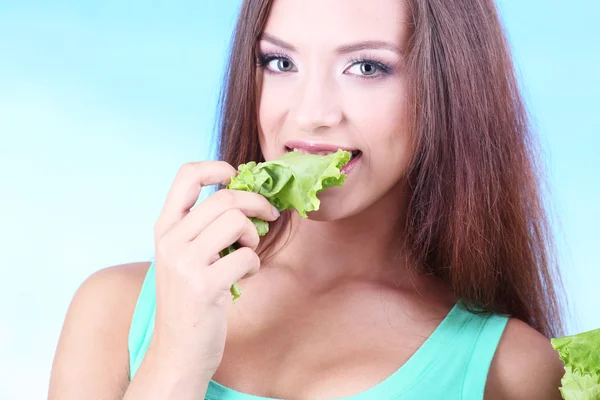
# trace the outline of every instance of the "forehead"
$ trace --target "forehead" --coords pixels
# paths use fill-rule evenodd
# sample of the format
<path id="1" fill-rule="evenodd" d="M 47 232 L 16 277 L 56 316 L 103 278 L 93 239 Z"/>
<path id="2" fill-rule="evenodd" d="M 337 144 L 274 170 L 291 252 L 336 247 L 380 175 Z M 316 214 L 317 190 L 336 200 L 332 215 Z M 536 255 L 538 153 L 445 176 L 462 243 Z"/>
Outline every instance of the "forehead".
<path id="1" fill-rule="evenodd" d="M 264 31 L 294 45 L 300 49 L 306 46 L 319 46 L 323 47 L 349 42 L 364 40 L 384 40 L 401 47 L 407 38 L 408 28 L 408 16 L 407 7 L 404 0 L 274 0 Z"/>

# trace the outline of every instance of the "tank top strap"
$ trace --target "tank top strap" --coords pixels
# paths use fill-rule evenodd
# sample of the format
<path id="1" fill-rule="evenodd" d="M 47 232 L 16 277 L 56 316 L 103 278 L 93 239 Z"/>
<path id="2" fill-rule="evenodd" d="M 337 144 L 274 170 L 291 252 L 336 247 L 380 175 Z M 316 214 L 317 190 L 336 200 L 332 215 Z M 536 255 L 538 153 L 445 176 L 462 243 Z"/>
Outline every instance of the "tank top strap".
<path id="1" fill-rule="evenodd" d="M 489 371 L 491 364 L 506 326 L 509 320 L 508 316 L 492 314 L 477 316 L 476 320 L 479 327 L 478 332 L 471 346 L 471 350 L 465 372 L 463 383 L 463 394 L 462 398 L 465 400 L 479 400 L 483 399 Z"/>
<path id="2" fill-rule="evenodd" d="M 483 400 L 489 369 L 509 317 L 490 313 L 476 313 L 468 311 L 460 300 L 417 352 L 389 378 L 373 388 L 350 398 L 354 400 L 393 399 L 402 400 L 439 399 Z"/>
<path id="3" fill-rule="evenodd" d="M 130 380 L 135 375 L 141 364 L 151 340 L 154 330 L 156 299 L 155 272 L 155 263 L 152 262 L 146 274 L 137 302 L 132 319 L 128 339 Z"/>

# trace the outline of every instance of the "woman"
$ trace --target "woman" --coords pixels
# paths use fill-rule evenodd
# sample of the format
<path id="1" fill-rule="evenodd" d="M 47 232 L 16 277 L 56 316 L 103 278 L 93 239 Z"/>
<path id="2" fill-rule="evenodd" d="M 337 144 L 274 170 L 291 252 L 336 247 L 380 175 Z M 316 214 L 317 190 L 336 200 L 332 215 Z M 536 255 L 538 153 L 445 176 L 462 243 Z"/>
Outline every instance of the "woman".
<path id="1" fill-rule="evenodd" d="M 94 274 L 78 289 L 68 313 L 54 362 L 50 388 L 50 399 L 249 399 L 272 398 L 301 399 L 558 399 L 563 366 L 547 340 L 561 332 L 560 310 L 551 255 L 551 240 L 542 204 L 535 153 L 503 32 L 492 0 L 381 0 L 364 3 L 356 0 L 246 0 L 242 6 L 231 55 L 223 101 L 219 162 L 186 163 L 177 175 L 155 227 L 156 262 L 116 266 Z M 329 152 L 341 148 L 356 152 L 344 187 L 328 189 L 321 194 L 321 209 L 302 220 L 295 214 L 278 215 L 262 196 L 222 189 L 191 210 L 203 186 L 226 183 L 239 163 L 273 159 L 288 151 Z M 260 242 L 249 216 L 273 222 L 270 235 Z M 242 277 L 242 297 L 232 304 L 229 287 Z M 244 246 L 220 260 L 217 253 L 237 240 Z"/>

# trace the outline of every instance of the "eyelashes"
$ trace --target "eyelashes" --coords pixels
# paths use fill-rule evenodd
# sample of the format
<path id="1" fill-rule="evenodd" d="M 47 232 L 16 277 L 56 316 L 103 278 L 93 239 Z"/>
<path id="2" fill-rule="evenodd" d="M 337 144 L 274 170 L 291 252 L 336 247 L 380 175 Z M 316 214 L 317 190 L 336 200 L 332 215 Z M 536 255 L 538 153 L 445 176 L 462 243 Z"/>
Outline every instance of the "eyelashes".
<path id="1" fill-rule="evenodd" d="M 267 66 L 271 61 L 276 60 L 286 60 L 291 62 L 289 55 L 288 55 L 284 53 L 274 52 L 270 52 L 272 53 L 258 53 L 257 58 L 257 66 L 262 68 L 263 67 Z"/>
<path id="2" fill-rule="evenodd" d="M 375 57 L 367 55 L 362 55 L 355 58 L 350 58 L 347 62 L 352 65 L 347 69 L 349 69 L 355 66 L 364 66 L 368 65 L 369 66 L 374 67 L 375 72 L 379 71 L 382 75 L 388 75 L 392 73 L 393 69 L 391 66 L 389 66 L 384 62 L 380 60 Z M 370 75 L 362 75 L 366 77 Z"/>
<path id="3" fill-rule="evenodd" d="M 394 72 L 394 68 L 376 56 L 364 53 L 358 56 L 349 58 L 346 62 L 347 66 L 344 71 L 345 74 L 356 67 L 360 67 L 359 72 L 350 74 L 361 79 L 380 79 Z M 258 53 L 256 57 L 256 66 L 264 69 L 266 73 L 278 75 L 290 72 L 295 72 L 295 66 L 289 54 L 281 52 L 270 52 L 266 53 Z M 283 66 L 294 68 L 290 70 L 281 70 L 276 67 Z M 273 61 L 277 61 L 275 69 L 270 65 Z"/>

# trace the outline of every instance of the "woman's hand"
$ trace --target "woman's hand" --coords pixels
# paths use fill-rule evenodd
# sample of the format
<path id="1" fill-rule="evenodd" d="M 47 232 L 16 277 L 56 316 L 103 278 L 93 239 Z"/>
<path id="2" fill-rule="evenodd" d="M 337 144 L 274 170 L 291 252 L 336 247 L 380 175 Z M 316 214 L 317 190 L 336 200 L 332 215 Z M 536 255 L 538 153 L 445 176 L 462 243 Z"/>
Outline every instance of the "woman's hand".
<path id="1" fill-rule="evenodd" d="M 248 217 L 256 217 L 268 221 L 276 220 L 280 213 L 261 195 L 240 191 L 220 190 L 192 209 L 198 198 L 202 187 L 213 184 L 226 183 L 237 172 L 232 166 L 224 162 L 201 162 L 185 164 L 180 170 L 171 188 L 162 212 L 155 225 L 156 314 L 154 335 L 147 354 L 149 369 L 159 368 L 161 373 L 176 374 L 181 389 L 181 382 L 188 380 L 191 388 L 201 383 L 206 387 L 222 360 L 227 330 L 226 317 L 226 307 L 231 298 L 230 287 L 239 280 L 252 275 L 259 271 L 260 261 L 255 251 L 259 243 L 259 237 L 255 227 Z M 219 258 L 219 252 L 236 242 L 240 245 L 239 249 L 223 258 Z M 146 359 L 139 370 L 145 368 Z"/>

